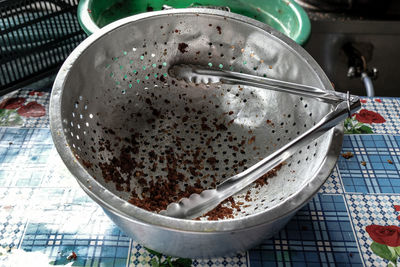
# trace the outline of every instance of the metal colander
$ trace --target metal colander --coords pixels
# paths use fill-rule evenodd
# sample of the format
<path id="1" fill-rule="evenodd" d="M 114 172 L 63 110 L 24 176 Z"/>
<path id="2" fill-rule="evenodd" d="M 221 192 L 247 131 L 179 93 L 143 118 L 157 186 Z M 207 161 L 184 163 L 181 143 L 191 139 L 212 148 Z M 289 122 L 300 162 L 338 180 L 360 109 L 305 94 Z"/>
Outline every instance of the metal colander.
<path id="1" fill-rule="evenodd" d="M 253 185 L 232 197 L 239 208 L 233 208 L 233 218 L 209 222 L 206 216 L 197 221 L 169 218 L 131 204 L 133 195 L 139 199 L 164 182 L 174 180 L 175 186 L 161 187 L 158 196 L 168 203 L 176 200 L 189 189 L 207 189 L 250 167 L 311 127 L 332 109 L 330 105 L 293 95 L 248 87 L 224 85 L 212 86 L 185 84 L 168 76 L 168 67 L 179 63 L 200 65 L 246 73 L 324 88 L 332 90 L 329 81 L 311 57 L 295 43 L 267 26 L 248 18 L 222 11 L 202 9 L 188 9 L 155 12 L 134 16 L 109 25 L 83 42 L 69 57 L 59 72 L 52 92 L 50 112 L 52 134 L 59 153 L 84 190 L 103 207 L 109 216 L 127 233 L 146 246 L 170 255 L 189 257 L 215 256 L 249 248 L 275 232 L 303 205 L 316 193 L 333 167 L 340 148 L 342 132 L 334 129 L 298 151 L 267 183 Z M 197 248 L 183 251 L 182 246 Z M 232 207 L 232 202 L 226 202 L 225 207 Z"/>

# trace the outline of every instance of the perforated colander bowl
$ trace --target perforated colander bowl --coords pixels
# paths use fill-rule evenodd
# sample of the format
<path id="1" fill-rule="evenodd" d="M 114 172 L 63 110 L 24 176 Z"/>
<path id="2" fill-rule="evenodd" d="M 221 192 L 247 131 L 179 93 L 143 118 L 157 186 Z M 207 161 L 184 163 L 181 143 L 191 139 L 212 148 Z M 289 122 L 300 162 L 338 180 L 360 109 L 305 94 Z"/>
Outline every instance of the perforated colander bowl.
<path id="1" fill-rule="evenodd" d="M 264 24 L 242 16 L 222 11 L 203 9 L 183 9 L 148 13 L 124 19 L 107 26 L 87 39 L 71 54 L 62 67 L 54 83 L 50 106 L 51 128 L 55 144 L 63 160 L 86 193 L 99 203 L 114 222 L 137 241 L 148 247 L 169 255 L 194 258 L 224 255 L 249 248 L 275 233 L 317 192 L 332 170 L 340 150 L 343 135 L 341 127 L 337 127 L 300 150 L 272 177 L 265 182 L 252 185 L 233 197 L 234 205 L 230 202 L 223 205 L 233 211 L 232 216 L 216 221 L 209 221 L 207 216 L 194 220 L 177 219 L 159 215 L 154 200 L 161 199 L 166 203 L 177 200 L 175 196 L 182 195 L 189 190 L 200 190 L 213 187 L 225 179 L 250 167 L 311 127 L 333 108 L 314 100 L 288 94 L 242 86 L 210 86 L 186 84 L 168 76 L 168 67 L 178 63 L 195 64 L 274 78 L 332 90 L 330 82 L 316 63 L 299 45 Z"/>

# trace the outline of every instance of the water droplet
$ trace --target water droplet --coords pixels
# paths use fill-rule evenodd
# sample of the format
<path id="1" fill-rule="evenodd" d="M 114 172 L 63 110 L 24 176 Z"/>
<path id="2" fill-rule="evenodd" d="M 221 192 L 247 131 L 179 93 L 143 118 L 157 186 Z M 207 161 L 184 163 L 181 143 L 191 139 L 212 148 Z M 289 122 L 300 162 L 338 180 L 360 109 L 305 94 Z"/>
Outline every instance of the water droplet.
<path id="1" fill-rule="evenodd" d="M 140 79 L 135 80 L 138 82 L 136 83 L 140 83 Z"/>
<path id="2" fill-rule="evenodd" d="M 142 69 L 145 70 L 146 68 L 146 66 L 143 66 Z"/>
<path id="3" fill-rule="evenodd" d="M 134 46 L 132 49 L 133 53 L 134 52 L 137 50 Z"/>
<path id="4" fill-rule="evenodd" d="M 213 65 L 210 61 L 208 64 L 209 67 L 212 67 Z"/>
<path id="5" fill-rule="evenodd" d="M 162 63 L 163 66 L 167 66 L 167 63 L 165 62 Z"/>
<path id="6" fill-rule="evenodd" d="M 163 75 L 164 77 L 168 77 L 166 76 L 169 74 L 165 73 Z"/>
<path id="7" fill-rule="evenodd" d="M 125 74 L 124 77 L 126 80 L 128 76 Z"/>
<path id="8" fill-rule="evenodd" d="M 133 60 L 130 60 L 129 63 L 132 64 L 133 64 Z"/>
<path id="9" fill-rule="evenodd" d="M 120 67 L 121 71 L 123 68 L 122 64 Z"/>
<path id="10" fill-rule="evenodd" d="M 156 74 L 154 74 L 154 77 L 157 78 L 159 76 Z"/>
<path id="11" fill-rule="evenodd" d="M 137 73 L 137 70 L 135 70 L 131 71 L 135 74 Z"/>
<path id="12" fill-rule="evenodd" d="M 133 86 L 130 82 L 129 87 L 129 88 L 133 88 L 131 87 Z"/>
<path id="13" fill-rule="evenodd" d="M 155 57 L 155 56 L 154 52 L 152 55 L 151 53 L 151 57 Z"/>
<path id="14" fill-rule="evenodd" d="M 144 60 L 144 56 L 140 56 L 140 60 Z"/>
<path id="15" fill-rule="evenodd" d="M 127 51 L 123 51 L 123 54 L 126 55 L 127 55 Z"/>
<path id="16" fill-rule="evenodd" d="M 110 72 L 110 77 L 113 77 L 114 75 L 113 71 L 111 74 Z"/>
<path id="17" fill-rule="evenodd" d="M 247 63 L 247 61 L 243 61 L 243 64 L 246 65 Z"/>
<path id="18" fill-rule="evenodd" d="M 153 69 L 154 68 L 157 66 L 154 62 L 152 65 Z"/>
<path id="19" fill-rule="evenodd" d="M 126 90 L 122 89 L 124 90 L 121 90 L 122 95 L 123 94 L 126 94 Z"/>
<path id="20" fill-rule="evenodd" d="M 149 78 L 149 76 L 145 76 L 145 79 L 148 80 Z"/>
<path id="21" fill-rule="evenodd" d="M 219 68 L 223 69 L 221 68 L 223 68 L 223 64 L 219 64 Z"/>

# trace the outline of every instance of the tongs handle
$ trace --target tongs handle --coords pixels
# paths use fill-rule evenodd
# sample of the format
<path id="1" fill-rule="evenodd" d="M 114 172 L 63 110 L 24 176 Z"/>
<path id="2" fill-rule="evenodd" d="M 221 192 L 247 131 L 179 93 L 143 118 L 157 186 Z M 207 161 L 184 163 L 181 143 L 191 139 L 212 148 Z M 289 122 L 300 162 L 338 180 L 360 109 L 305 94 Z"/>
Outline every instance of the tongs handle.
<path id="1" fill-rule="evenodd" d="M 334 91 L 327 91 L 316 87 L 278 80 L 264 77 L 260 77 L 248 74 L 241 73 L 224 70 L 215 70 L 201 66 L 180 64 L 182 65 L 175 65 L 169 70 L 171 75 L 183 79 L 188 82 L 201 83 L 207 84 L 220 82 L 220 83 L 236 85 L 243 85 L 266 89 L 298 95 L 306 97 L 310 97 L 320 101 L 333 104 L 337 104 L 347 99 L 347 94 Z"/>
<path id="2" fill-rule="evenodd" d="M 360 100 L 358 96 L 332 91 L 325 91 L 315 87 L 308 86 L 271 79 L 263 78 L 245 74 L 226 71 L 212 70 L 190 65 L 190 70 L 187 69 L 188 65 L 176 65 L 170 69 L 170 73 L 179 79 L 183 79 L 189 82 L 204 83 L 211 83 L 222 82 L 232 84 L 248 85 L 260 88 L 264 88 L 314 98 L 317 100 L 334 104 L 334 109 L 326 115 L 314 126 L 281 148 L 246 170 L 229 178 L 219 185 L 216 189 L 206 190 L 199 195 L 194 193 L 188 198 L 184 198 L 178 203 L 172 203 L 161 213 L 169 216 L 183 218 L 193 218 L 199 216 L 216 207 L 220 202 L 238 192 L 252 183 L 273 168 L 282 163 L 295 153 L 302 147 L 319 137 L 356 112 L 361 106 Z"/>

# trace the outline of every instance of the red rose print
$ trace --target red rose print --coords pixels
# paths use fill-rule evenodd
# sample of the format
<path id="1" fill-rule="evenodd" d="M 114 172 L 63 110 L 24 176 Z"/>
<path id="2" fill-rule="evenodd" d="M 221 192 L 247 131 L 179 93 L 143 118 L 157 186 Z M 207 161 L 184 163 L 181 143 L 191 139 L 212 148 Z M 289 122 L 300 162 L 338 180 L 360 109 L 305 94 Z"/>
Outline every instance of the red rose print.
<path id="1" fill-rule="evenodd" d="M 22 116 L 27 117 L 41 117 L 45 115 L 46 113 L 45 107 L 35 101 L 31 102 L 28 103 L 17 110 L 17 113 Z"/>
<path id="2" fill-rule="evenodd" d="M 25 98 L 19 97 L 15 97 L 17 98 L 8 98 L 3 100 L 0 104 L 0 109 L 16 109 L 22 106 L 25 101 Z"/>
<path id="3" fill-rule="evenodd" d="M 367 109 L 363 109 L 359 111 L 361 112 L 355 114 L 357 122 L 358 121 L 364 123 L 370 123 L 368 124 L 375 123 L 383 123 L 387 121 L 379 114 L 373 111 L 365 110 Z"/>
<path id="4" fill-rule="evenodd" d="M 400 205 L 394 205 L 394 208 L 396 212 L 399 212 L 400 210 Z M 400 220 L 400 216 L 398 216 L 397 219 Z"/>
<path id="5" fill-rule="evenodd" d="M 367 100 L 363 99 L 361 99 L 360 102 L 363 103 L 367 103 Z"/>
<path id="6" fill-rule="evenodd" d="M 366 230 L 370 236 L 372 240 L 380 244 L 386 245 L 391 247 L 395 247 L 400 246 L 400 227 L 396 226 L 384 226 L 374 225 L 370 225 L 366 227 Z"/>

